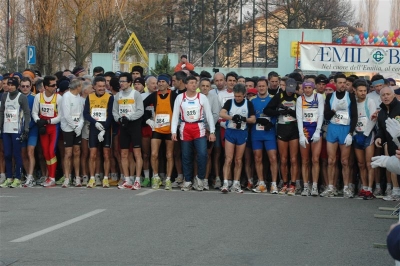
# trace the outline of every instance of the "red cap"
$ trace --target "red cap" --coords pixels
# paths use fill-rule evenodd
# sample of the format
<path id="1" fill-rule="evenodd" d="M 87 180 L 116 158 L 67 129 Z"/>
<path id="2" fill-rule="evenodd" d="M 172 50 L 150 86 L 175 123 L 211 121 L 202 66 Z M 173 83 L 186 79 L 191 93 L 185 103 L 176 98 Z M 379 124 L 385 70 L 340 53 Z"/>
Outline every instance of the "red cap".
<path id="1" fill-rule="evenodd" d="M 326 89 L 327 87 L 333 89 L 335 91 L 336 91 L 336 87 L 333 83 L 329 83 L 326 85 Z"/>
<path id="2" fill-rule="evenodd" d="M 257 89 L 253 88 L 251 88 L 247 90 L 247 94 L 252 94 L 257 95 L 258 93 Z"/>

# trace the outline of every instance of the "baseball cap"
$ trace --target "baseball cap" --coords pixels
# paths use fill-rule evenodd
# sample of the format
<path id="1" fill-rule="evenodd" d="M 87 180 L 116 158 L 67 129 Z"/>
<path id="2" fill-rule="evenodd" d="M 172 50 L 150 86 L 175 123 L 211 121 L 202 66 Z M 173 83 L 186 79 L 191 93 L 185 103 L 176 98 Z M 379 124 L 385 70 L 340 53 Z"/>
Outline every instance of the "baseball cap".
<path id="1" fill-rule="evenodd" d="M 286 82 L 286 92 L 293 93 L 296 91 L 298 85 L 296 81 L 292 78 L 288 78 Z"/>
<path id="2" fill-rule="evenodd" d="M 247 94 L 252 94 L 257 95 L 258 93 L 257 89 L 253 88 L 251 88 L 247 90 Z"/>

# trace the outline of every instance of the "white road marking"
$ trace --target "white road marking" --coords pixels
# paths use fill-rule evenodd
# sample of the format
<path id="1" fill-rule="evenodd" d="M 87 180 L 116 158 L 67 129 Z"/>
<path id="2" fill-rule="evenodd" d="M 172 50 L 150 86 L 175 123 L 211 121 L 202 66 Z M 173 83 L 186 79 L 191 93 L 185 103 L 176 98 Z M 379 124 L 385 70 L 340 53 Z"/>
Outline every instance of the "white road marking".
<path id="1" fill-rule="evenodd" d="M 50 227 L 31 234 L 15 239 L 9 242 L 11 242 L 18 243 L 27 241 L 37 237 L 48 233 L 61 228 L 67 226 L 85 219 L 105 211 L 105 209 L 98 209 L 93 211 L 77 217 L 66 221 L 56 225 Z"/>
<path id="2" fill-rule="evenodd" d="M 4 196 L 0 196 L 0 198 L 10 198 L 19 197 L 17 196 L 8 196 L 2 195 Z"/>
<path id="3" fill-rule="evenodd" d="M 142 196 L 147 195 L 153 192 L 154 192 L 158 191 L 153 189 L 150 189 L 146 190 L 137 194 L 136 196 Z"/>

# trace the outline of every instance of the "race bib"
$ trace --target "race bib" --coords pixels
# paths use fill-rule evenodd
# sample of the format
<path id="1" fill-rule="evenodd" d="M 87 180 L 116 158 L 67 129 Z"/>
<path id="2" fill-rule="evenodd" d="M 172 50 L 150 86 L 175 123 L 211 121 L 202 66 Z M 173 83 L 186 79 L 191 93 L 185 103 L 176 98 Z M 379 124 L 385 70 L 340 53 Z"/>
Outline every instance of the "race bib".
<path id="1" fill-rule="evenodd" d="M 303 122 L 307 122 L 310 123 L 317 122 L 318 118 L 318 109 L 312 108 L 308 109 L 303 109 Z"/>
<path id="2" fill-rule="evenodd" d="M 333 118 L 334 123 L 342 125 L 349 125 L 349 116 L 348 112 L 344 111 L 336 111 L 336 112 Z"/>
<path id="3" fill-rule="evenodd" d="M 5 109 L 5 123 L 17 123 L 18 121 L 18 110 L 14 109 Z"/>
<path id="4" fill-rule="evenodd" d="M 40 104 L 40 113 L 42 116 L 49 117 L 54 117 L 54 105 L 52 104 Z"/>
<path id="5" fill-rule="evenodd" d="M 367 121 L 368 123 L 368 118 L 366 116 L 363 116 L 359 117 L 357 122 L 355 130 L 357 131 L 355 132 L 364 132 L 366 127 Z"/>
<path id="6" fill-rule="evenodd" d="M 190 122 L 194 122 L 199 121 L 200 117 L 200 107 L 198 106 L 194 106 L 192 107 L 188 107 L 186 110 L 186 114 L 185 121 Z"/>
<path id="7" fill-rule="evenodd" d="M 106 108 L 92 108 L 91 113 L 92 118 L 96 120 L 97 121 L 103 122 L 106 121 Z"/>
<path id="8" fill-rule="evenodd" d="M 127 114 L 132 113 L 133 113 L 133 110 L 132 105 L 128 104 L 120 104 L 119 107 L 119 113 L 121 117 L 123 116 L 127 116 Z"/>
<path id="9" fill-rule="evenodd" d="M 75 126 L 79 125 L 80 118 L 80 114 L 72 114 L 71 117 L 73 121 Z"/>
<path id="10" fill-rule="evenodd" d="M 168 114 L 157 114 L 155 120 L 155 128 L 159 128 L 163 127 L 171 125 L 170 124 L 170 115 Z"/>

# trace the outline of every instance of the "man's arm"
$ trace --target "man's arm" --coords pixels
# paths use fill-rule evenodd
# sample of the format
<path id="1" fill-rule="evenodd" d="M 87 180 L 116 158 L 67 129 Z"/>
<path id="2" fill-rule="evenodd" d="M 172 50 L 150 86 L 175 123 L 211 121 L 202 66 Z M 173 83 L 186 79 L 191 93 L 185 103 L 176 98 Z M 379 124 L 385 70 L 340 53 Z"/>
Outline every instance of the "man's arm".
<path id="1" fill-rule="evenodd" d="M 23 111 L 24 115 L 24 130 L 25 132 L 29 132 L 29 127 L 31 116 L 29 107 L 29 103 L 27 97 L 24 95 L 20 95 L 19 99 L 18 100 L 19 104 L 21 107 Z M 3 104 L 2 105 L 3 107 Z"/>

